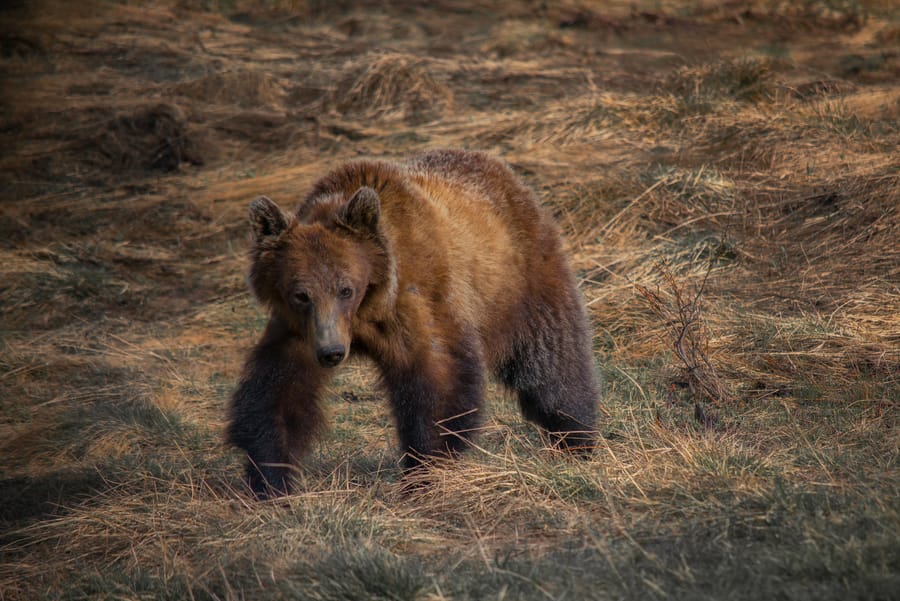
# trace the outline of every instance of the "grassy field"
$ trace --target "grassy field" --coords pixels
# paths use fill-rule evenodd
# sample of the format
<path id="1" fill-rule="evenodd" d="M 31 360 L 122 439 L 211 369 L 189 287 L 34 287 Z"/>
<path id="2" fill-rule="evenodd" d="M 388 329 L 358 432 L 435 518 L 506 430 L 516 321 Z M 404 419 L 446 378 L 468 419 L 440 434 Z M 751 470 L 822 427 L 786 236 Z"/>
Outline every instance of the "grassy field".
<path id="1" fill-rule="evenodd" d="M 419 599 L 895 599 L 900 585 L 900 14 L 891 0 L 571 1 L 438 0 L 418 9 L 414 3 L 288 1 L 68 2 L 9 2 L 0 14 L 0 599 Z M 297 472 L 297 493 L 283 500 L 255 503 L 241 487 L 242 456 L 223 444 L 224 410 L 245 354 L 266 321 L 244 286 L 248 200 L 263 193 L 290 207 L 325 170 L 356 156 L 400 158 L 437 146 L 487 150 L 509 161 L 559 220 L 593 321 L 596 367 L 604 380 L 601 446 L 591 461 L 578 462 L 552 452 L 504 391 L 491 385 L 484 430 L 465 459 L 433 468 L 430 486 L 411 491 L 400 478 L 397 447 L 387 406 L 367 363 L 353 363 L 340 372 L 327 398 L 332 428 Z"/>

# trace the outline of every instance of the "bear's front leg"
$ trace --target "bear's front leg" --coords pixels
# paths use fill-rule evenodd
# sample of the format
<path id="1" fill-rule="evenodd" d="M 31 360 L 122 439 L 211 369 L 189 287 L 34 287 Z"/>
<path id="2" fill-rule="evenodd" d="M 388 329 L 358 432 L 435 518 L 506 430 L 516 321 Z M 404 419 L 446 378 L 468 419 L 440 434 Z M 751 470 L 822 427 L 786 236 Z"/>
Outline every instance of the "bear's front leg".
<path id="1" fill-rule="evenodd" d="M 404 472 L 417 467 L 429 456 L 433 455 L 437 446 L 437 438 L 435 430 L 433 414 L 438 402 L 438 394 L 433 385 L 421 371 L 415 368 L 393 369 L 385 372 L 384 377 L 387 384 L 402 454 L 402 464 Z"/>
<path id="2" fill-rule="evenodd" d="M 323 370 L 305 352 L 302 344 L 288 333 L 276 319 L 271 319 L 262 337 L 247 359 L 241 380 L 231 399 L 227 436 L 229 442 L 246 451 L 248 458 L 246 477 L 253 493 L 259 498 L 288 494 L 290 487 L 289 478 L 290 464 L 305 452 L 323 425 L 324 419 L 318 398 L 323 380 Z"/>
<path id="3" fill-rule="evenodd" d="M 421 353 L 411 365 L 383 368 L 383 375 L 387 385 L 403 455 L 402 464 L 405 471 L 416 468 L 433 456 L 452 456 L 465 450 L 479 423 L 483 396 L 483 373 L 481 359 L 471 342 L 465 339 L 448 347 L 431 342 L 429 352 Z"/>

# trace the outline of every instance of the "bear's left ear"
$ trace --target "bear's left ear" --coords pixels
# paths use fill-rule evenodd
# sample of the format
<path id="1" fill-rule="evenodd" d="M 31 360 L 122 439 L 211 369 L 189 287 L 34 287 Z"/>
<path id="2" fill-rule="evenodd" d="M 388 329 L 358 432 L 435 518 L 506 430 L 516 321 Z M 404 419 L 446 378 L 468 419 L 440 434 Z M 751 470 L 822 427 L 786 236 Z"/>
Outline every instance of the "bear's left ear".
<path id="1" fill-rule="evenodd" d="M 379 232 L 380 204 L 380 199 L 376 191 L 364 185 L 356 191 L 347 203 L 338 210 L 336 215 L 338 223 L 354 232 L 373 237 L 378 237 Z"/>

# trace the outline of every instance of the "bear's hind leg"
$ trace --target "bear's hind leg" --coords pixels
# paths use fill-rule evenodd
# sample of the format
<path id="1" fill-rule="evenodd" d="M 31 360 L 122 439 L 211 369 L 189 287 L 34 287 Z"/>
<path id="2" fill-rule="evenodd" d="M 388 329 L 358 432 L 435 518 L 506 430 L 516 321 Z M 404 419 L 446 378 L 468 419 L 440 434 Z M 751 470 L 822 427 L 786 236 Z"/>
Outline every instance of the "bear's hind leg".
<path id="1" fill-rule="evenodd" d="M 585 408 L 589 397 L 585 395 L 581 401 L 569 398 L 559 399 L 558 389 L 549 387 L 518 390 L 518 398 L 523 414 L 528 420 L 538 424 L 547 431 L 551 438 L 553 445 L 561 449 L 573 452 L 579 455 L 588 456 L 592 453 L 597 438 L 594 430 L 595 416 Z M 564 403 L 567 407 L 561 407 Z"/>
<path id="2" fill-rule="evenodd" d="M 515 340 L 510 354 L 497 371 L 499 379 L 516 392 L 524 417 L 547 430 L 556 446 L 586 456 L 592 452 L 596 438 L 596 404 L 598 400 L 597 384 L 590 352 L 588 333 L 580 306 L 574 306 L 567 314 L 555 316 L 547 310 L 533 312 L 535 319 L 528 321 L 530 329 Z"/>

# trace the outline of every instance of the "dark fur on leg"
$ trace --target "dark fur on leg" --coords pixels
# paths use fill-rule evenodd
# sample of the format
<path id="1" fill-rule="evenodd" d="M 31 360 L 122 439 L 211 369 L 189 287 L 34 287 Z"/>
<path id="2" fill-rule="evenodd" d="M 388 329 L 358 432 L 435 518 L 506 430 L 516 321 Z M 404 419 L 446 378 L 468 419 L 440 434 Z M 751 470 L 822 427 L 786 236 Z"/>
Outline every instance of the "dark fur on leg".
<path id="1" fill-rule="evenodd" d="M 248 456 L 246 479 L 255 496 L 262 498 L 287 494 L 290 489 L 289 475 L 291 462 L 306 450 L 322 426 L 324 419 L 317 399 L 322 379 L 322 371 L 307 358 L 300 343 L 289 335 L 274 318 L 269 324 L 262 338 L 247 359 L 241 381 L 231 400 L 227 438 L 230 443 L 246 451 Z"/>
<path id="2" fill-rule="evenodd" d="M 596 442 L 594 415 L 586 410 L 588 398 L 581 402 L 573 402 L 569 399 L 558 399 L 555 390 L 547 388 L 535 390 L 521 390 L 517 393 L 523 414 L 528 420 L 538 424 L 549 433 L 553 446 L 584 458 L 591 455 Z M 547 408 L 565 404 L 570 406 L 576 414 L 572 415 L 563 409 L 549 409 Z"/>
<path id="3" fill-rule="evenodd" d="M 458 454 L 466 450 L 481 422 L 484 390 L 483 363 L 474 342 L 476 339 L 474 335 L 464 334 L 449 351 L 450 356 L 447 366 L 451 379 L 451 385 L 445 394 L 439 411 L 435 416 L 440 441 L 439 450 L 451 456 Z"/>
<path id="4" fill-rule="evenodd" d="M 590 456 L 596 442 L 596 404 L 598 400 L 597 384 L 590 352 L 590 339 L 584 314 L 573 283 L 568 291 L 554 291 L 557 296 L 545 302 L 523 307 L 527 316 L 523 321 L 531 325 L 530 330 L 519 335 L 509 357 L 496 371 L 500 380 L 517 392 L 521 409 L 526 419 L 535 422 L 550 433 L 555 445 L 583 457 Z"/>
<path id="5" fill-rule="evenodd" d="M 388 368 L 383 370 L 383 376 L 388 388 L 403 454 L 402 464 L 405 472 L 417 468 L 434 456 L 452 456 L 464 451 L 480 421 L 483 396 L 483 379 L 481 361 L 468 338 L 462 337 L 463 342 L 446 352 L 433 353 L 408 368 Z"/>

